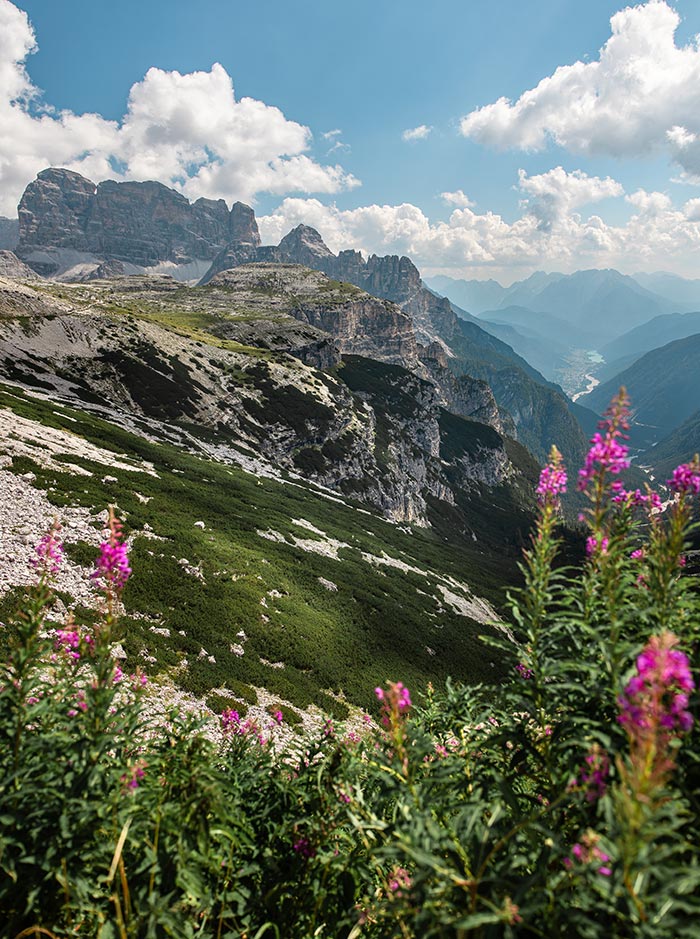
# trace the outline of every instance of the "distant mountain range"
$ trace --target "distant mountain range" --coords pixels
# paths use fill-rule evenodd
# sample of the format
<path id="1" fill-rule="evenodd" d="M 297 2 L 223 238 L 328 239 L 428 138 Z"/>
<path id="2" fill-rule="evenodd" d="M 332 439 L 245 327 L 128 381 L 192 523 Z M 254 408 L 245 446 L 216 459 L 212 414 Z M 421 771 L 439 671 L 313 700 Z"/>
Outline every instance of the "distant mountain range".
<path id="1" fill-rule="evenodd" d="M 583 336 L 601 346 L 658 315 L 689 310 L 689 301 L 666 297 L 644 287 L 634 278 L 609 269 L 605 270 L 582 270 L 569 275 L 537 273 L 504 289 L 494 281 L 487 281 L 485 288 L 477 281 L 456 281 L 444 276 L 430 279 L 429 285 L 447 296 L 462 309 L 491 321 L 496 321 L 495 311 L 516 307 L 536 313 L 547 313 L 555 318 L 548 325 L 557 341 L 568 341 L 567 330 L 575 330 L 571 340 L 578 341 Z"/>

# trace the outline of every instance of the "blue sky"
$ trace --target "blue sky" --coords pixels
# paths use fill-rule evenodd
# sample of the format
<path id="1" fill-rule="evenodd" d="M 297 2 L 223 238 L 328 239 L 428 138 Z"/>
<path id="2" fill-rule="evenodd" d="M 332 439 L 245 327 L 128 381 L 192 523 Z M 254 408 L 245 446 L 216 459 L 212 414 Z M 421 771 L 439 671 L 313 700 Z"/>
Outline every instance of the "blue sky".
<path id="1" fill-rule="evenodd" d="M 119 5 L 72 0 L 0 0 L 0 97 L 0 126 L 15 152 L 0 154 L 0 211 L 9 214 L 19 192 L 46 162 L 70 166 L 95 180 L 122 173 L 123 178 L 159 178 L 193 198 L 202 195 L 254 202 L 267 241 L 302 220 L 316 225 L 332 246 L 411 254 L 424 270 L 509 280 L 536 270 L 615 265 L 624 270 L 664 268 L 690 276 L 700 267 L 700 57 L 694 38 L 700 31 L 700 6 L 695 0 L 653 1 L 626 9 L 621 2 L 556 0 L 472 2 L 465 0 L 360 0 L 350 5 L 321 0 L 299 2 L 218 0 L 122 0 Z M 529 106 L 493 108 L 500 97 L 516 101 L 530 92 Z M 557 76 L 557 68 L 583 66 L 581 76 Z M 595 63 L 608 42 L 607 71 Z M 421 126 L 425 135 L 406 140 L 403 133 Z M 615 43 L 611 45 L 611 17 L 616 14 Z M 461 119 L 485 107 L 467 126 Z M 533 93 L 545 78 L 553 87 Z M 28 55 L 32 29 L 37 50 Z"/>

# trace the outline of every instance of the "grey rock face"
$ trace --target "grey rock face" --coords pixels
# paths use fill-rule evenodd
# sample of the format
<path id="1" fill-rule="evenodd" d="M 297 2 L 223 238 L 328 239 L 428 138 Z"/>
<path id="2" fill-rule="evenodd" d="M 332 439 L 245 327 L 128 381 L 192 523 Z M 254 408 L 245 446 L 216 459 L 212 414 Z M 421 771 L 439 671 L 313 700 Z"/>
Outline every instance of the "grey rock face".
<path id="1" fill-rule="evenodd" d="M 410 318 L 395 304 L 372 296 L 350 284 L 331 281 L 322 273 L 297 264 L 256 263 L 239 266 L 215 275 L 206 289 L 229 292 L 232 309 L 269 318 L 272 313 L 285 313 L 321 333 L 332 336 L 340 353 L 362 355 L 382 361 L 412 367 L 418 366 L 417 348 Z"/>
<path id="2" fill-rule="evenodd" d="M 40 279 L 36 272 L 23 263 L 12 251 L 6 250 L 0 250 L 0 277 L 14 280 L 31 281 Z"/>
<path id="3" fill-rule="evenodd" d="M 19 238 L 19 221 L 15 219 L 0 217 L 0 249 L 14 251 Z"/>
<path id="4" fill-rule="evenodd" d="M 257 247 L 260 239 L 253 211 L 242 203 L 236 203 L 230 212 L 223 200 L 200 199 L 192 203 L 175 191 L 157 182 L 124 182 L 106 181 L 96 185 L 79 174 L 63 169 L 50 168 L 41 172 L 25 191 L 19 206 L 19 234 L 18 255 L 26 260 L 40 273 L 50 277 L 56 270 L 49 258 L 40 259 L 40 248 L 69 249 L 107 261 L 118 261 L 143 267 L 152 266 L 165 261 L 183 265 L 198 260 L 211 260 L 226 246 L 234 243 Z"/>

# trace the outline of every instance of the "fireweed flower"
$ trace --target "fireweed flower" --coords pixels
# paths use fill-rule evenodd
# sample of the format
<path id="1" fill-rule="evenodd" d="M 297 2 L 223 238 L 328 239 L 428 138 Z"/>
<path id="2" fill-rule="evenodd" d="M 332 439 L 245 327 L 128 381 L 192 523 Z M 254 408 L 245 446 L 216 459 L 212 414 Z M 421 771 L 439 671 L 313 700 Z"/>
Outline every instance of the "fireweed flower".
<path id="1" fill-rule="evenodd" d="M 94 651 L 94 638 L 88 633 L 83 633 L 76 627 L 58 628 L 55 633 L 54 647 L 59 652 L 63 654 L 68 658 L 76 661 L 86 654 L 91 655 Z"/>
<path id="2" fill-rule="evenodd" d="M 595 871 L 602 876 L 609 877 L 613 871 L 608 865 L 611 859 L 598 845 L 600 840 L 600 835 L 589 829 L 582 837 L 580 842 L 575 843 L 571 849 L 571 857 L 566 857 L 563 862 L 565 867 L 570 870 L 576 865 L 598 865 Z"/>
<path id="3" fill-rule="evenodd" d="M 131 573 L 131 568 L 128 561 L 128 549 L 122 538 L 122 527 L 121 523 L 114 514 L 113 509 L 110 508 L 109 527 L 109 538 L 100 544 L 100 554 L 96 562 L 95 569 L 92 575 L 94 580 L 100 582 L 104 589 L 121 590 L 125 585 Z"/>
<path id="4" fill-rule="evenodd" d="M 598 538 L 593 535 L 586 538 L 586 553 L 589 558 L 597 554 L 605 555 L 608 551 L 609 543 L 609 539 L 604 536 Z"/>
<path id="5" fill-rule="evenodd" d="M 693 494 L 700 494 L 700 462 L 697 457 L 690 463 L 680 465 L 674 470 L 672 478 L 667 481 L 669 488 L 676 493 Z"/>
<path id="6" fill-rule="evenodd" d="M 550 452 L 548 464 L 543 468 L 540 474 L 538 486 L 536 491 L 539 504 L 543 506 L 550 505 L 556 508 L 559 504 L 559 496 L 566 492 L 567 482 L 567 473 L 562 461 L 561 454 L 554 445 Z"/>
<path id="7" fill-rule="evenodd" d="M 412 886 L 412 879 L 408 870 L 402 867 L 396 867 L 389 876 L 387 883 L 388 890 L 397 897 L 403 896 L 404 891 L 410 890 Z"/>
<path id="8" fill-rule="evenodd" d="M 528 680 L 533 678 L 534 674 L 533 670 L 523 663 L 521 662 L 516 664 L 515 669 L 521 678 Z"/>
<path id="9" fill-rule="evenodd" d="M 221 729 L 225 736 L 238 736 L 247 738 L 252 737 L 263 747 L 268 741 L 263 736 L 260 726 L 255 720 L 249 719 L 242 720 L 237 711 L 229 709 L 222 712 L 220 716 Z"/>
<path id="10" fill-rule="evenodd" d="M 129 767 L 127 772 L 120 777 L 122 788 L 124 792 L 134 792 L 139 786 L 145 775 L 145 769 L 146 763 L 142 760 Z"/>
<path id="11" fill-rule="evenodd" d="M 584 764 L 580 770 L 578 777 L 571 781 L 569 788 L 583 791 L 586 801 L 591 803 L 595 802 L 605 794 L 610 766 L 608 755 L 600 745 L 594 743 L 585 758 Z"/>
<path id="12" fill-rule="evenodd" d="M 650 735 L 659 736 L 667 743 L 670 736 L 687 732 L 692 727 L 693 719 L 688 709 L 689 694 L 695 689 L 695 684 L 686 655 L 675 647 L 679 641 L 673 633 L 667 631 L 651 638 L 636 661 L 637 673 L 628 683 L 618 700 L 620 712 L 618 720 L 633 738 L 643 738 Z"/>
<path id="13" fill-rule="evenodd" d="M 307 859 L 313 858 L 317 851 L 308 838 L 304 837 L 299 837 L 296 842 L 293 843 L 293 850 L 301 856 Z"/>
<path id="14" fill-rule="evenodd" d="M 400 682 L 394 683 L 389 681 L 387 690 L 380 687 L 375 688 L 375 693 L 378 699 L 382 704 L 381 711 L 382 715 L 381 720 L 383 725 L 388 728 L 392 725 L 394 718 L 404 718 L 411 706 L 411 702 L 409 689 Z"/>
<path id="15" fill-rule="evenodd" d="M 630 463 L 627 446 L 619 441 L 626 438 L 626 432 L 629 428 L 629 402 L 625 392 L 622 388 L 619 395 L 613 402 L 599 425 L 599 430 L 590 441 L 591 447 L 587 455 L 584 466 L 579 472 L 578 489 L 585 492 L 590 480 L 600 471 L 616 475 L 629 467 Z M 620 493 L 620 486 L 612 491 Z"/>
<path id="16" fill-rule="evenodd" d="M 403 773 L 407 776 L 409 767 L 408 754 L 406 747 L 406 724 L 409 711 L 412 705 L 409 689 L 401 682 L 389 682 L 386 689 L 379 687 L 375 688 L 375 693 L 381 704 L 381 723 L 386 728 L 388 740 L 392 743 L 392 755 L 399 761 Z"/>
<path id="17" fill-rule="evenodd" d="M 50 530 L 45 534 L 35 549 L 35 557 L 31 562 L 32 566 L 41 574 L 52 576 L 57 574 L 63 560 L 63 548 L 58 535 L 60 528 L 59 523 L 54 523 Z"/>

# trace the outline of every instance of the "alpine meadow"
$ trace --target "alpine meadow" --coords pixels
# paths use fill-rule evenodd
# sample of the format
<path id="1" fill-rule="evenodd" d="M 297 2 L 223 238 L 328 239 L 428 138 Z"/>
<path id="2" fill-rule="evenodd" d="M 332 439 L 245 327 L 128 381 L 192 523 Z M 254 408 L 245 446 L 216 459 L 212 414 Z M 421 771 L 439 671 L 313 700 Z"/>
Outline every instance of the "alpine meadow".
<path id="1" fill-rule="evenodd" d="M 320 0 L 252 5 L 211 0 L 84 5 L 80 0 L 0 0 L 0 939 L 700 939 L 700 10 L 689 0 L 465 4 L 359 0 L 352 11 Z"/>

